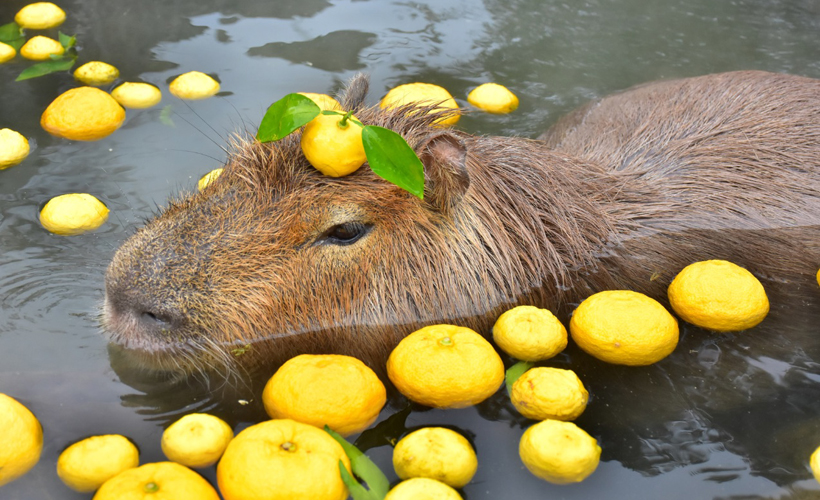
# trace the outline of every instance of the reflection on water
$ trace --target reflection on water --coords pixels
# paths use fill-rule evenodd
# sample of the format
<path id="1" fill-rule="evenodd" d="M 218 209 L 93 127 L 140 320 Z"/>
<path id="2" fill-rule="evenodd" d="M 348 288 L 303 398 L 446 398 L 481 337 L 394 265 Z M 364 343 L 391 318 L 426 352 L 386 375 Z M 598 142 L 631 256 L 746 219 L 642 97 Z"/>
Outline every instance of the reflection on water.
<path id="1" fill-rule="evenodd" d="M 53 471 L 57 455 L 68 444 L 93 433 L 125 433 L 140 446 L 142 463 L 164 459 L 158 443 L 163 427 L 179 415 L 194 411 L 214 412 L 240 429 L 265 417 L 258 397 L 263 378 L 228 387 L 217 380 L 184 380 L 145 373 L 109 352 L 96 324 L 104 269 L 115 248 L 173 192 L 193 189 L 195 181 L 225 158 L 220 148 L 232 132 L 253 130 L 269 103 L 288 92 L 335 90 L 359 68 L 372 74 L 372 103 L 393 85 L 424 80 L 446 86 L 462 103 L 469 89 L 489 79 L 504 83 L 521 97 L 521 108 L 508 116 L 468 115 L 458 125 L 469 133 L 536 136 L 561 115 L 585 101 L 644 81 L 740 69 L 762 69 L 820 77 L 816 40 L 820 25 L 820 7 L 814 1 L 772 2 L 766 0 L 645 2 L 636 0 L 568 2 L 523 0 L 453 0 L 420 2 L 213 0 L 182 1 L 68 0 L 58 2 L 70 15 L 62 31 L 78 35 L 81 63 L 95 58 L 116 64 L 125 80 L 145 80 L 164 89 L 172 76 L 194 69 L 217 75 L 229 96 L 186 105 L 166 93 L 159 108 L 129 113 L 125 127 L 112 136 L 96 143 L 72 143 L 46 135 L 39 127 L 39 114 L 57 94 L 75 85 L 68 73 L 14 84 L 13 79 L 27 65 L 19 59 L 0 66 L 0 126 L 18 129 L 37 146 L 22 165 L 0 172 L 0 391 L 17 397 L 34 411 L 45 427 L 46 444 L 41 462 L 30 474 L 2 489 L 2 499 L 79 498 L 60 484 Z M 422 425 L 443 425 L 462 431 L 476 447 L 480 463 L 477 478 L 462 491 L 466 498 L 816 498 L 820 493 L 807 468 L 807 456 L 820 442 L 820 289 L 808 284 L 772 306 L 771 316 L 752 332 L 718 335 L 685 326 L 678 350 L 659 364 L 643 368 L 614 367 L 594 360 L 573 346 L 547 364 L 576 370 L 591 393 L 590 405 L 577 423 L 600 441 L 603 451 L 600 469 L 581 485 L 555 487 L 525 472 L 517 456 L 517 440 L 529 423 L 514 411 L 503 391 L 475 408 L 447 411 L 411 408 L 394 393 L 376 431 L 364 432 L 359 442 L 393 480 L 388 441 Z M 70 191 L 91 192 L 113 209 L 109 222 L 97 233 L 70 238 L 49 235 L 37 223 L 37 210 L 49 197 Z M 8 22 L 26 0 L 6 0 L 0 4 L 0 24 Z M 166 106 L 175 127 L 160 119 Z M 213 482 L 213 469 L 203 472 Z"/>

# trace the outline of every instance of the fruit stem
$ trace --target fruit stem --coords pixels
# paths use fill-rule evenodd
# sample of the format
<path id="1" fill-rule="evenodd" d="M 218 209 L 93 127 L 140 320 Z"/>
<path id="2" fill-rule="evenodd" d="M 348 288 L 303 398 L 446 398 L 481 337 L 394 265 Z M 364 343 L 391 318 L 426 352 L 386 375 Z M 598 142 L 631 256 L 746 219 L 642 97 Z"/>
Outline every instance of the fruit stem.
<path id="1" fill-rule="evenodd" d="M 286 442 L 281 444 L 280 447 L 285 451 L 295 451 L 297 446 L 293 443 L 289 441 Z"/>
<path id="2" fill-rule="evenodd" d="M 144 486 L 144 491 L 147 493 L 154 493 L 158 491 L 159 487 L 154 481 L 147 483 Z"/>
<path id="3" fill-rule="evenodd" d="M 350 118 L 352 114 L 352 110 L 346 113 L 338 123 L 337 121 L 337 126 L 342 129 L 346 129 L 349 125 L 347 122 L 349 118 Z"/>
<path id="4" fill-rule="evenodd" d="M 447 337 L 443 337 L 443 338 L 439 340 L 439 344 L 443 346 L 449 346 L 453 344 L 452 340 L 448 335 Z"/>

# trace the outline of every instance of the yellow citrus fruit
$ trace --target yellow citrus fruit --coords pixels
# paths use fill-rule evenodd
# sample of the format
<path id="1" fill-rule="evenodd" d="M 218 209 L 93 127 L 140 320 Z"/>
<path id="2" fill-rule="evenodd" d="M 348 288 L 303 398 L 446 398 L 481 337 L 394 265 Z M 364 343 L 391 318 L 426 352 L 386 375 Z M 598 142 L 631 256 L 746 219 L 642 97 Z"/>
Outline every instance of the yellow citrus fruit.
<path id="1" fill-rule="evenodd" d="M 819 286 L 820 284 L 820 271 L 819 269 L 816 275 L 816 279 L 818 283 Z"/>
<path id="2" fill-rule="evenodd" d="M 219 496 L 214 488 L 201 476 L 185 466 L 172 462 L 157 462 L 126 470 L 108 480 L 99 488 L 92 500 L 176 500 L 180 499 L 201 500 L 219 500 Z"/>
<path id="3" fill-rule="evenodd" d="M 218 168 L 211 171 L 200 178 L 197 184 L 199 191 L 203 191 L 207 186 L 218 178 L 222 173 L 224 169 L 222 168 Z"/>
<path id="4" fill-rule="evenodd" d="M 441 408 L 463 408 L 483 401 L 495 393 L 503 382 L 505 373 L 502 360 L 488 341 L 471 329 L 452 325 L 441 324 L 425 327 L 410 334 L 401 341 L 388 358 L 387 365 L 388 376 L 399 391 L 408 398 L 423 405 Z"/>
<path id="5" fill-rule="evenodd" d="M 220 491 L 226 500 L 346 500 L 348 493 L 339 473 L 339 460 L 350 472 L 350 462 L 343 449 L 328 433 L 313 426 L 287 419 L 266 421 L 243 430 L 232 440 L 217 467 L 217 479 Z"/>
<path id="6" fill-rule="evenodd" d="M 15 48 L 10 45 L 6 44 L 7 43 L 0 42 L 0 64 L 4 63 L 14 58 L 16 54 Z"/>
<path id="7" fill-rule="evenodd" d="M 107 219 L 109 211 L 105 205 L 92 195 L 84 193 L 73 193 L 57 196 L 48 201 L 40 213 L 40 221 L 44 228 L 53 233 L 64 236 L 76 235 L 99 228 Z"/>
<path id="8" fill-rule="evenodd" d="M 220 84 L 215 79 L 204 73 L 197 71 L 192 71 L 183 74 L 175 78 L 169 85 L 169 89 L 172 94 L 182 99 L 195 100 L 208 98 L 216 94 L 220 88 Z"/>
<path id="9" fill-rule="evenodd" d="M 353 357 L 341 355 L 299 355 L 284 363 L 268 381 L 263 392 L 263 403 L 268 414 L 273 418 L 287 418 L 319 427 L 326 425 L 340 434 L 347 435 L 361 431 L 374 422 L 386 401 L 386 389 L 374 372 L 361 361 Z"/>
<path id="10" fill-rule="evenodd" d="M 527 429 L 520 440 L 519 453 L 524 465 L 536 476 L 556 484 L 564 484 L 580 482 L 594 472 L 599 462 L 601 449 L 595 439 L 571 422 L 548 419 L 538 423 Z"/>
<path id="11" fill-rule="evenodd" d="M 20 55 L 27 59 L 38 61 L 43 61 L 50 60 L 50 55 L 62 55 L 65 49 L 57 40 L 43 36 L 35 36 L 28 40 L 20 49 Z"/>
<path id="12" fill-rule="evenodd" d="M 405 480 L 400 483 L 390 490 L 383 500 L 462 500 L 462 498 L 455 489 L 442 482 L 433 479 L 420 477 Z"/>
<path id="13" fill-rule="evenodd" d="M 648 365 L 661 360 L 671 353 L 678 343 L 679 333 L 677 321 L 660 303 L 641 293 L 625 290 L 598 292 L 582 302 L 574 312 L 570 322 L 570 333 L 576 344 L 589 354 L 599 359 L 610 363 L 637 366 Z"/>
<path id="14" fill-rule="evenodd" d="M 114 65 L 99 61 L 92 61 L 84 64 L 75 70 L 74 75 L 75 79 L 87 85 L 100 86 L 110 84 L 119 77 L 119 71 Z"/>
<path id="15" fill-rule="evenodd" d="M 435 479 L 455 488 L 460 488 L 466 485 L 474 476 L 478 465 L 476 455 L 470 443 L 460 434 L 449 429 L 438 427 L 426 427 L 413 432 L 401 439 L 394 448 L 392 460 L 394 468 L 399 478 L 404 479 L 415 477 L 423 477 Z"/>
<path id="16" fill-rule="evenodd" d="M 818 447 L 812 454 L 810 458 L 810 466 L 814 476 L 817 481 L 820 482 L 820 447 Z"/>
<path id="17" fill-rule="evenodd" d="M 24 136 L 17 132 L 8 128 L 4 128 L 0 130 L 0 170 L 16 165 L 23 161 L 28 155 L 30 151 L 30 147 L 28 141 Z"/>
<path id="18" fill-rule="evenodd" d="M 563 351 L 567 344 L 567 331 L 561 322 L 548 310 L 530 306 L 518 306 L 503 313 L 498 319 L 493 327 L 493 338 L 497 345 L 505 352 L 514 358 L 526 361 L 536 361 L 548 359 Z"/>
<path id="19" fill-rule="evenodd" d="M 143 109 L 153 107 L 161 101 L 162 95 L 160 90 L 153 85 L 147 83 L 137 82 L 127 82 L 118 86 L 111 92 L 111 96 L 123 107 L 135 109 Z"/>
<path id="20" fill-rule="evenodd" d="M 233 431 L 228 424 L 216 416 L 198 413 L 184 416 L 169 426 L 163 433 L 161 441 L 162 450 L 168 459 L 191 468 L 204 468 L 216 463 L 233 437 Z"/>
<path id="21" fill-rule="evenodd" d="M 85 86 L 69 90 L 57 97 L 46 109 L 41 118 L 41 126 L 48 132 L 56 136 L 72 140 L 87 141 L 99 140 L 109 135 L 118 129 L 125 119 L 125 110 L 108 93 L 93 87 Z"/>
<path id="22" fill-rule="evenodd" d="M 582 382 L 572 370 L 547 367 L 537 367 L 529 370 L 516 380 L 512 387 L 510 396 L 513 404 L 522 415 L 530 419 L 539 420 L 553 419 L 567 421 L 576 419 L 585 410 L 589 395 Z"/>
<path id="23" fill-rule="evenodd" d="M 301 145 L 304 155 L 315 168 L 324 174 L 333 177 L 340 177 L 350 174 L 362 166 L 366 159 L 362 138 L 362 127 L 350 121 L 356 117 L 351 116 L 344 125 L 340 125 L 343 117 L 338 115 L 319 115 L 305 126 L 301 138 Z"/>
<path id="24" fill-rule="evenodd" d="M 410 104 L 415 104 L 419 106 L 436 106 L 436 111 L 447 110 L 458 110 L 459 106 L 449 92 L 442 87 L 434 84 L 416 82 L 398 86 L 390 90 L 385 96 L 380 103 L 380 107 L 384 109 L 390 109 Z M 461 115 L 457 112 L 435 121 L 439 126 L 451 126 L 458 122 Z"/>
<path id="25" fill-rule="evenodd" d="M 89 437 L 71 445 L 60 454 L 57 464 L 57 474 L 66 485 L 79 492 L 92 492 L 96 490 L 107 480 L 126 470 L 139 466 L 139 452 L 135 445 L 124 436 L 113 434 Z"/>
<path id="26" fill-rule="evenodd" d="M 730 262 L 722 260 L 710 260 L 689 264 L 674 279 L 668 289 L 668 295 L 672 308 L 683 320 L 700 327 L 718 331 L 738 331 L 751 328 L 763 321 L 769 310 L 769 302 L 762 284 L 747 270 Z"/>
<path id="27" fill-rule="evenodd" d="M 39 460 L 43 445 L 43 433 L 41 425 L 34 415 L 23 405 L 14 399 L 0 392 L 0 487 L 14 480 L 28 472 Z"/>
<path id="28" fill-rule="evenodd" d="M 300 92 L 299 94 L 309 98 L 323 110 L 329 110 L 342 111 L 341 104 L 334 98 L 326 94 L 316 93 L 312 93 Z"/>
<path id="29" fill-rule="evenodd" d="M 489 113 L 498 114 L 504 114 L 509 113 L 517 109 L 519 105 L 519 100 L 516 95 L 503 86 L 495 83 L 486 83 L 479 86 L 470 92 L 467 99 L 469 103 Z"/>
<path id="30" fill-rule="evenodd" d="M 56 27 L 62 24 L 66 17 L 65 12 L 58 6 L 50 2 L 38 2 L 27 5 L 15 14 L 15 22 L 25 29 L 48 29 Z"/>

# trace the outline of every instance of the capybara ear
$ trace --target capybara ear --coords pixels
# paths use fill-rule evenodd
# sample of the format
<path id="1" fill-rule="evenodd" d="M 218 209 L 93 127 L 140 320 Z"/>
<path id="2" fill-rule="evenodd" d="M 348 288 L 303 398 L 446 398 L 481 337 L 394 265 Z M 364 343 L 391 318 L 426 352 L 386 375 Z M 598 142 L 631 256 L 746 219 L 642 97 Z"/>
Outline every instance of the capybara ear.
<path id="1" fill-rule="evenodd" d="M 466 165 L 467 150 L 462 140 L 450 131 L 440 131 L 432 134 L 424 139 L 419 149 L 419 157 L 424 166 L 425 180 L 424 199 L 437 210 L 447 213 L 459 203 L 470 184 L 470 180 Z"/>
<path id="2" fill-rule="evenodd" d="M 369 76 L 363 73 L 357 73 L 347 84 L 339 99 L 343 109 L 346 111 L 352 111 L 356 112 L 364 103 L 369 89 Z"/>

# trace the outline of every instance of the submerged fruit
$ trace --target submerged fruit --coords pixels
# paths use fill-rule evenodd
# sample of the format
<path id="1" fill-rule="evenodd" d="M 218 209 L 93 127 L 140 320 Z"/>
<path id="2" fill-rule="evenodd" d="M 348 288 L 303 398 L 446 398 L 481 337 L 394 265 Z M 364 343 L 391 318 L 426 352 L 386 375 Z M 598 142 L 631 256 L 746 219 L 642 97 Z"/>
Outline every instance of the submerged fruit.
<path id="1" fill-rule="evenodd" d="M 53 3 L 49 2 L 37 2 L 25 6 L 16 14 L 14 19 L 17 24 L 26 29 L 36 29 L 40 30 L 53 28 L 59 26 L 65 21 L 66 15 L 62 9 Z"/>
<path id="2" fill-rule="evenodd" d="M 40 213 L 40 221 L 44 228 L 55 234 L 66 236 L 76 235 L 99 228 L 107 219 L 109 211 L 105 205 L 92 195 L 84 193 L 73 193 L 57 196 L 48 201 Z"/>
<path id="3" fill-rule="evenodd" d="M 43 430 L 37 418 L 23 405 L 14 399 L 0 392 L 0 487 L 20 477 L 34 467 L 39 460 L 43 445 Z"/>
<path id="4" fill-rule="evenodd" d="M 225 168 L 218 168 L 209 172 L 200 178 L 197 184 L 198 190 L 202 191 L 210 184 L 218 178 L 223 172 Z"/>
<path id="5" fill-rule="evenodd" d="M 139 463 L 139 453 L 135 445 L 124 436 L 113 434 L 89 437 L 73 444 L 67 448 L 60 454 L 57 464 L 57 474 L 66 485 L 78 492 L 92 492 L 96 490 L 107 480 L 126 470 L 137 467 Z"/>
<path id="6" fill-rule="evenodd" d="M 204 73 L 197 71 L 193 71 L 183 74 L 175 78 L 169 85 L 169 91 L 174 95 L 182 99 L 195 100 L 205 99 L 214 95 L 219 92 L 220 84 L 215 79 Z"/>
<path id="7" fill-rule="evenodd" d="M 563 325 L 549 310 L 526 305 L 516 307 L 507 311 L 500 316 L 493 327 L 492 331 L 494 341 L 504 352 L 517 359 L 527 361 L 536 361 L 548 359 L 563 351 L 568 341 L 567 331 Z"/>
<path id="8" fill-rule="evenodd" d="M 455 489 L 442 482 L 428 478 L 412 478 L 401 482 L 389 491 L 383 500 L 462 500 L 462 498 Z"/>
<path id="9" fill-rule="evenodd" d="M 679 333 L 677 321 L 660 303 L 641 293 L 625 290 L 602 291 L 589 297 L 580 304 L 573 313 L 570 323 L 570 333 L 574 341 L 587 353 L 609 363 L 637 366 L 652 364 L 664 358 L 674 350 L 678 343 Z"/>
<path id="10" fill-rule="evenodd" d="M 520 440 L 519 453 L 524 465 L 536 476 L 556 484 L 566 484 L 580 482 L 594 472 L 599 462 L 601 449 L 596 440 L 573 423 L 554 420 L 545 420 L 527 429 Z"/>
<path id="11" fill-rule="evenodd" d="M 35 36 L 28 40 L 20 49 L 20 55 L 27 59 L 38 61 L 43 61 L 50 60 L 51 55 L 59 56 L 63 54 L 65 50 L 63 46 L 56 40 L 43 36 Z"/>
<path id="12" fill-rule="evenodd" d="M 75 79 L 87 85 L 100 86 L 110 84 L 119 77 L 119 70 L 111 64 L 99 61 L 92 61 L 84 64 L 75 70 L 74 75 Z"/>
<path id="13" fill-rule="evenodd" d="M 30 147 L 28 141 L 24 136 L 17 132 L 8 128 L 4 128 L 0 130 L 0 170 L 16 165 L 23 161 L 28 155 L 30 151 Z"/>
<path id="14" fill-rule="evenodd" d="M 107 93 L 97 88 L 85 86 L 69 90 L 57 97 L 46 109 L 41 118 L 41 125 L 48 133 L 71 140 L 90 141 L 102 139 L 117 130 L 125 120 L 125 110 Z"/>
<path id="15" fill-rule="evenodd" d="M 233 431 L 228 424 L 216 416 L 199 413 L 195 413 L 184 416 L 169 426 L 163 433 L 161 443 L 163 452 L 169 460 L 193 468 L 203 468 L 215 464 L 223 454 L 227 446 L 233 437 Z"/>
<path id="16" fill-rule="evenodd" d="M 219 496 L 214 488 L 203 478 L 198 474 L 185 466 L 172 462 L 160 462 L 146 464 L 139 467 L 126 470 L 105 482 L 94 495 L 93 500 L 177 500 L 181 499 L 200 500 L 219 500 Z"/>
<path id="17" fill-rule="evenodd" d="M 466 485 L 472 479 L 476 472 L 478 464 L 475 452 L 469 442 L 460 434 L 452 430 L 440 427 L 427 427 L 415 431 L 402 438 L 396 445 L 393 452 L 392 462 L 397 475 L 402 479 L 408 479 L 414 477 L 424 477 L 438 480 L 454 488 L 460 488 Z"/>
<path id="18" fill-rule="evenodd" d="M 4 63 L 14 58 L 17 52 L 14 47 L 5 43 L 0 42 L 0 64 Z"/>
<path id="19" fill-rule="evenodd" d="M 553 419 L 567 421 L 574 420 L 582 414 L 586 407 L 589 396 L 582 382 L 572 370 L 547 367 L 536 367 L 527 371 L 513 384 L 510 395 L 512 403 L 521 414 L 530 419 L 538 420 Z"/>
<path id="20" fill-rule="evenodd" d="M 301 138 L 301 145 L 303 153 L 312 166 L 324 174 L 333 177 L 339 177 L 347 175 L 355 171 L 365 163 L 366 157 L 362 140 L 362 127 L 351 122 L 357 118 L 351 116 L 343 123 L 343 116 L 337 115 L 319 115 L 305 126 Z"/>
<path id="21" fill-rule="evenodd" d="M 739 331 L 754 327 L 765 318 L 769 310 L 769 302 L 762 284 L 747 270 L 730 262 L 722 260 L 710 260 L 691 264 L 683 269 L 670 284 L 668 294 L 672 308 L 682 319 L 697 326 L 718 331 Z"/>
<path id="22" fill-rule="evenodd" d="M 137 82 L 125 82 L 117 87 L 111 92 L 111 96 L 121 105 L 127 108 L 138 109 L 143 109 L 152 107 L 159 103 L 162 97 L 161 91 L 153 85 L 147 83 Z"/>
<path id="23" fill-rule="evenodd" d="M 411 104 L 415 104 L 419 106 L 436 106 L 436 111 L 456 110 L 456 112 L 450 113 L 446 116 L 435 121 L 439 126 L 451 126 L 458 122 L 460 115 L 457 111 L 459 106 L 448 91 L 440 86 L 433 84 L 416 82 L 398 86 L 390 90 L 380 102 L 380 108 L 389 109 Z"/>
<path id="24" fill-rule="evenodd" d="M 516 95 L 503 86 L 495 83 L 486 83 L 479 86 L 470 92 L 467 99 L 469 103 L 489 113 L 498 114 L 504 114 L 509 113 L 518 108 L 519 101 Z"/>

